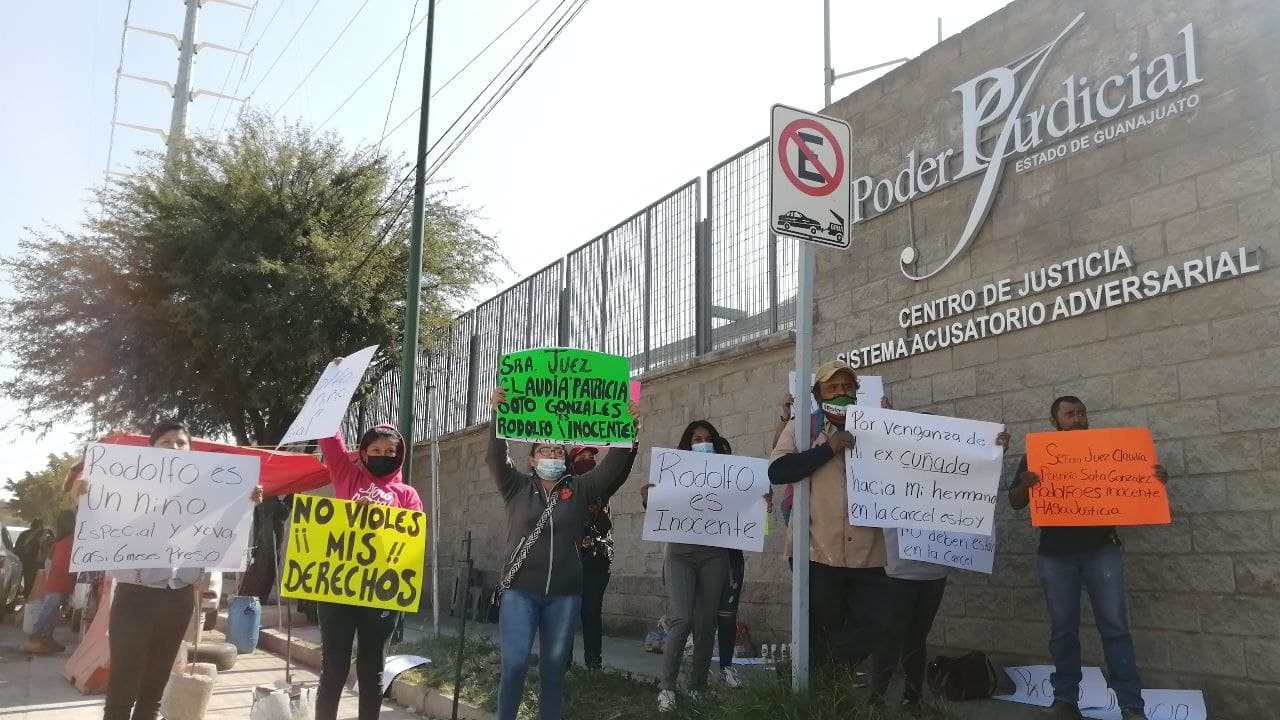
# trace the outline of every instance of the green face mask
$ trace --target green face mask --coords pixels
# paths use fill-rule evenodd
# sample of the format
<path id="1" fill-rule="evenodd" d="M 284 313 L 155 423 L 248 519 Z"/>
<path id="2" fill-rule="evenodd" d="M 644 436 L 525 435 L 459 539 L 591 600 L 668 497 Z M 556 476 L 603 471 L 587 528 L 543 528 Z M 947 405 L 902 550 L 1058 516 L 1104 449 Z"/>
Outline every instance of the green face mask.
<path id="1" fill-rule="evenodd" d="M 846 415 L 846 408 L 856 403 L 856 399 L 852 396 L 842 395 L 822 402 L 821 408 L 824 413 L 831 422 L 841 425 L 844 423 Z"/>

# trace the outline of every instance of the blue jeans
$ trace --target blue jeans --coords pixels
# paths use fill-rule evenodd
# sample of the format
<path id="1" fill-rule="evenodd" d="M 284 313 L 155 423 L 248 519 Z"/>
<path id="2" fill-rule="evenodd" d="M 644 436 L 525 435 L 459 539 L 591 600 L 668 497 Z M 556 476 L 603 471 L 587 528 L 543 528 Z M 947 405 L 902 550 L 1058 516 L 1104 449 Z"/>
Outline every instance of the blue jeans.
<path id="1" fill-rule="evenodd" d="M 1038 555 L 1038 569 L 1044 590 L 1051 623 L 1050 652 L 1056 669 L 1051 678 L 1055 699 L 1078 705 L 1081 678 L 1081 649 L 1079 637 L 1082 586 L 1088 592 L 1101 638 L 1111 686 L 1122 709 L 1142 709 L 1144 704 L 1141 694 L 1142 684 L 1137 667 L 1135 648 L 1130 631 L 1124 578 L 1123 553 L 1119 546 L 1108 544 L 1094 551 L 1060 555 Z"/>
<path id="2" fill-rule="evenodd" d="M 47 593 L 42 600 L 31 636 L 35 638 L 44 637 L 52 637 L 58 617 L 58 612 L 66 595 L 62 593 Z"/>
<path id="3" fill-rule="evenodd" d="M 540 686 L 539 717 L 543 720 L 560 720 L 563 699 L 563 683 L 576 621 L 580 613 L 581 596 L 548 596 L 511 589 L 504 592 L 501 599 L 499 625 L 502 668 L 498 701 L 497 720 L 515 720 L 522 696 L 535 634 L 540 638 L 539 662 Z"/>

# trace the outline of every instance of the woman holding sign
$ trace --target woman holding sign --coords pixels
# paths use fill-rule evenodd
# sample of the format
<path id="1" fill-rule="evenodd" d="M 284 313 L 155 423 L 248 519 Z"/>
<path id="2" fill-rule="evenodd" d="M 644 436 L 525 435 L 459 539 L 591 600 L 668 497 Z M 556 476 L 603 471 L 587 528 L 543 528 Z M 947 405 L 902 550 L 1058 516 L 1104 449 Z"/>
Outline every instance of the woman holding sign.
<path id="1" fill-rule="evenodd" d="M 690 693 L 695 696 L 705 690 L 714 640 L 719 625 L 721 676 L 727 687 L 737 688 L 742 685 L 732 665 L 738 604 L 743 580 L 744 559 L 741 551 L 709 546 L 669 542 L 665 549 L 664 576 L 668 591 L 670 627 L 664 651 L 664 665 L 658 700 L 659 712 L 673 711 L 676 701 L 676 686 L 685 645 L 691 631 L 694 639 L 689 683 Z M 677 446 L 679 450 L 720 454 L 732 454 L 730 443 L 707 420 L 696 420 L 686 427 Z M 647 508 L 649 484 L 641 487 L 642 499 Z M 772 509 L 771 493 L 764 496 Z"/>
<path id="2" fill-rule="evenodd" d="M 110 607 L 108 635 L 111 658 L 127 659 L 127 662 L 112 662 L 104 711 L 104 720 L 156 720 L 162 696 L 196 606 L 196 584 L 204 573 L 203 569 L 162 567 L 151 569 L 112 570 L 117 585 Z M 156 426 L 150 434 L 149 445 L 154 448 L 186 451 L 191 449 L 191 435 L 185 424 L 167 420 Z M 69 481 L 69 490 L 74 498 L 89 492 L 89 482 L 81 475 Z M 249 496 L 255 505 L 262 501 L 262 488 L 256 485 Z"/>
<path id="3" fill-rule="evenodd" d="M 531 473 L 520 472 L 511 461 L 504 442 L 496 436 L 497 423 L 491 423 L 486 463 L 508 514 L 508 559 L 502 571 L 499 627 L 502 667 L 498 703 L 498 720 L 515 720 L 520 703 L 535 634 L 540 638 L 540 719 L 557 720 L 561 717 L 564 675 L 576 619 L 579 615 L 583 586 L 581 561 L 579 553 L 587 507 L 604 504 L 624 483 L 636 458 L 636 444 L 628 451 L 611 451 L 596 468 L 578 477 L 567 471 L 565 446 L 558 444 L 534 443 L 531 450 Z M 497 387 L 490 396 L 496 417 L 506 399 L 506 390 Z M 638 408 L 631 402 L 630 414 L 638 418 Z"/>
<path id="4" fill-rule="evenodd" d="M 350 669 L 353 642 L 359 636 L 355 670 L 359 685 L 359 720 L 375 720 L 380 714 L 382 698 L 381 676 L 384 665 L 386 645 L 396 625 L 398 612 L 354 605 L 318 602 L 318 612 L 321 631 L 322 667 L 316 698 L 316 720 L 334 720 L 337 715 L 339 699 Z M 368 430 L 361 436 L 357 452 L 349 452 L 340 433 L 318 441 L 337 497 L 344 500 L 421 511 L 422 503 L 416 490 L 401 480 L 401 469 L 407 448 L 399 432 L 391 425 L 382 424 Z"/>

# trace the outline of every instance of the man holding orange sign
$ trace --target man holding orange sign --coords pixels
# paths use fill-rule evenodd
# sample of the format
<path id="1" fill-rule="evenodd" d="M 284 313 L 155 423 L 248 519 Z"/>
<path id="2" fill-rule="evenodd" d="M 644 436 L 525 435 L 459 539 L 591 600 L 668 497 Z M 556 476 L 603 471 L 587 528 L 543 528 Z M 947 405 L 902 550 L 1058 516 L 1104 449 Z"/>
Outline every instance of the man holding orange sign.
<path id="1" fill-rule="evenodd" d="M 1089 430 L 1087 410 L 1080 398 L 1065 395 L 1052 402 L 1050 420 L 1057 432 L 1028 434 L 1027 453 L 1007 494 L 1014 510 L 1032 506 L 1032 524 L 1041 528 L 1037 565 L 1051 620 L 1050 652 L 1056 668 L 1050 679 L 1055 692 L 1051 718 L 1082 718 L 1078 705 L 1082 674 L 1079 632 L 1081 589 L 1088 591 L 1108 667 L 1109 683 L 1117 697 L 1124 720 L 1145 720 L 1142 685 L 1130 630 L 1124 576 L 1122 544 L 1115 526 L 1170 523 L 1166 486 L 1168 474 L 1157 461 L 1148 429 Z"/>

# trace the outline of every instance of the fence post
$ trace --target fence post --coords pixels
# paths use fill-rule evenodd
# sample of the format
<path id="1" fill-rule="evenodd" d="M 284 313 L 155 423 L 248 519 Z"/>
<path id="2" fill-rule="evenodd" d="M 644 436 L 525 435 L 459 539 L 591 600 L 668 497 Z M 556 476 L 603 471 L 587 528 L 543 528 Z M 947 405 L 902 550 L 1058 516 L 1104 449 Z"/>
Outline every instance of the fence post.
<path id="1" fill-rule="evenodd" d="M 477 351 L 480 337 L 476 336 L 474 326 L 469 340 L 468 357 L 468 374 L 466 416 L 466 426 L 477 424 L 477 402 L 476 402 L 478 378 L 478 372 Z"/>
<path id="2" fill-rule="evenodd" d="M 645 226 L 643 239 L 644 291 L 642 310 L 643 334 L 643 368 L 647 373 L 651 364 L 651 321 L 653 300 L 652 231 L 654 209 L 651 205 L 645 214 Z"/>
<path id="3" fill-rule="evenodd" d="M 609 256 L 609 236 L 607 233 L 601 237 L 601 275 L 600 320 L 600 328 L 599 345 L 596 349 L 602 352 L 608 352 L 607 343 L 608 306 L 609 276 L 608 266 Z"/>
<path id="4" fill-rule="evenodd" d="M 696 221 L 695 243 L 696 315 L 695 331 L 696 335 L 695 348 L 696 355 L 704 355 L 711 351 L 713 343 L 711 321 L 711 305 L 713 296 L 711 264 L 710 218 Z"/>
<path id="5" fill-rule="evenodd" d="M 766 246 L 768 254 L 767 271 L 768 289 L 770 301 L 770 323 L 771 333 L 777 333 L 780 325 L 779 310 L 779 291 L 777 254 L 778 250 L 778 238 L 770 229 L 766 228 L 767 241 Z"/>

